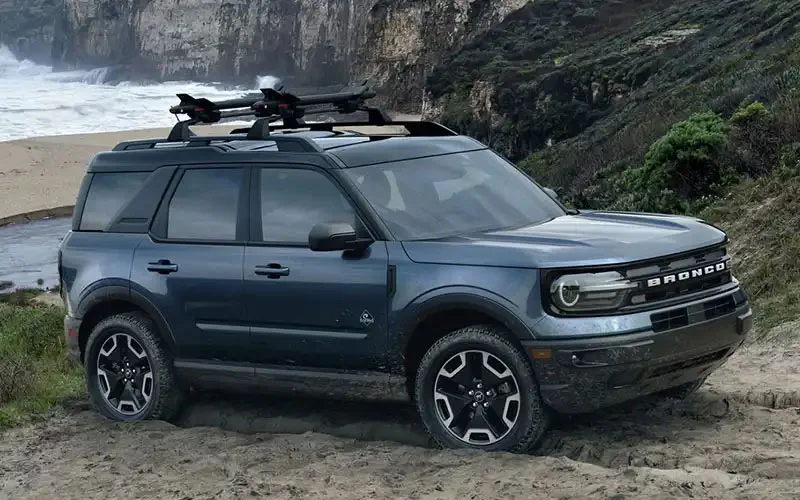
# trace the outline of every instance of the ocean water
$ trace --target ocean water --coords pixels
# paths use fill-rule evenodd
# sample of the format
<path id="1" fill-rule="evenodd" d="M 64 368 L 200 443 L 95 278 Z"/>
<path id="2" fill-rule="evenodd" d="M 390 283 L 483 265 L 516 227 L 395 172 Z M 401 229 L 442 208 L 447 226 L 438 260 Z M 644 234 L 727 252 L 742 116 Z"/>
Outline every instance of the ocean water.
<path id="1" fill-rule="evenodd" d="M 198 82 L 168 82 L 153 84 L 126 82 L 113 85 L 104 83 L 108 69 L 100 68 L 87 71 L 55 72 L 52 67 L 39 65 L 27 60 L 17 59 L 6 46 L 0 46 L 0 141 L 42 136 L 114 131 L 171 126 L 176 122 L 175 116 L 169 113 L 169 107 L 179 103 L 176 93 L 185 93 L 214 100 L 235 98 L 262 88 L 271 88 L 279 83 L 278 79 L 267 75 L 258 78 L 250 88 L 233 88 Z"/>

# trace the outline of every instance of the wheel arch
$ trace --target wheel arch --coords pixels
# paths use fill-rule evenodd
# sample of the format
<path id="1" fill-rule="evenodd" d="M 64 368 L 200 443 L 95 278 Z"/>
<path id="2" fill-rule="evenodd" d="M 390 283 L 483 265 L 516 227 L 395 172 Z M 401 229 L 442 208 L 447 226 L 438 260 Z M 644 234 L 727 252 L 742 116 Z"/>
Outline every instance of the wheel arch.
<path id="1" fill-rule="evenodd" d="M 84 355 L 87 341 L 93 329 L 100 321 L 111 316 L 128 312 L 140 312 L 149 317 L 157 326 L 159 335 L 165 343 L 168 350 L 174 353 L 175 345 L 173 333 L 165 319 L 154 305 L 143 295 L 127 286 L 119 284 L 109 284 L 104 286 L 96 287 L 82 298 L 75 312 L 75 317 L 82 319 L 79 331 L 79 345 L 81 361 Z"/>
<path id="2" fill-rule="evenodd" d="M 402 331 L 401 346 L 403 357 L 403 367 L 409 386 L 413 387 L 416 371 L 425 353 L 433 344 L 448 333 L 461 328 L 478 324 L 487 324 L 496 326 L 513 342 L 521 348 L 520 340 L 529 340 L 534 338 L 531 330 L 517 314 L 512 311 L 510 303 L 500 296 L 484 290 L 459 287 L 451 289 L 441 289 L 422 297 L 406 310 Z"/>

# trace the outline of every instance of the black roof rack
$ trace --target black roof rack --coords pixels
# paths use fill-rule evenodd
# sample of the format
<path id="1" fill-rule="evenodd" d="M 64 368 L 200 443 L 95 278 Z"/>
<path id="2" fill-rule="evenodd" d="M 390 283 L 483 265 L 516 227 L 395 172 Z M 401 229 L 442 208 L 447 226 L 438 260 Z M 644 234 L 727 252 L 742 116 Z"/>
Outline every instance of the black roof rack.
<path id="1" fill-rule="evenodd" d="M 165 140 L 149 140 L 124 142 L 115 147 L 114 151 L 152 148 L 159 144 L 184 142 L 190 145 L 208 145 L 213 142 L 241 140 L 266 140 L 275 141 L 281 151 L 296 151 L 316 152 L 321 150 L 315 142 L 307 137 L 284 134 L 271 134 L 273 130 L 306 129 L 314 131 L 333 131 L 334 127 L 375 126 L 404 126 L 411 136 L 456 136 L 455 132 L 437 123 L 425 121 L 393 121 L 382 109 L 366 105 L 367 100 L 376 96 L 365 81 L 361 85 L 349 86 L 336 93 L 297 96 L 280 88 L 276 89 L 261 89 L 260 94 L 253 94 L 236 99 L 214 102 L 204 98 L 196 98 L 188 94 L 178 94 L 181 103 L 170 108 L 171 114 L 186 115 L 187 119 L 177 123 Z M 196 136 L 189 127 L 199 124 L 213 124 L 229 118 L 253 117 L 257 120 L 250 127 L 237 129 L 227 136 Z M 367 112 L 367 122 L 348 121 L 340 122 L 306 123 L 303 119 L 306 115 L 329 113 L 351 114 L 357 112 Z M 280 120 L 282 125 L 272 125 Z"/>

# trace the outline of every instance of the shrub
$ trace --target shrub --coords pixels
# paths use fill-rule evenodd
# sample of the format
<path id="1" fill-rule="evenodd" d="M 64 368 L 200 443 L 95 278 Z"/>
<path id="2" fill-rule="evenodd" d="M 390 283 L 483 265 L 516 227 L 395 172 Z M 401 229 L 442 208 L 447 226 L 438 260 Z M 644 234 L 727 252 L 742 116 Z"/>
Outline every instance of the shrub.
<path id="1" fill-rule="evenodd" d="M 655 142 L 646 153 L 644 166 L 624 171 L 617 179 L 617 188 L 621 193 L 618 204 L 622 209 L 676 213 L 686 212 L 693 208 L 692 201 L 714 194 L 719 187 L 729 181 L 730 173 L 719 164 L 718 157 L 726 143 L 727 125 L 717 114 L 707 112 L 693 115 L 687 120 L 674 125 L 665 136 Z"/>
<path id="2" fill-rule="evenodd" d="M 29 393 L 35 384 L 35 373 L 33 364 L 28 357 L 13 355 L 6 355 L 0 355 L 0 405 L 8 403 Z"/>
<path id="3" fill-rule="evenodd" d="M 794 175 L 800 174 L 800 142 L 794 142 L 785 147 L 782 151 L 781 156 L 779 167 Z"/>
<path id="4" fill-rule="evenodd" d="M 769 112 L 764 104 L 760 102 L 753 102 L 747 106 L 736 111 L 731 118 L 731 123 L 741 126 L 747 125 L 749 123 L 758 122 L 762 122 L 769 117 Z"/>

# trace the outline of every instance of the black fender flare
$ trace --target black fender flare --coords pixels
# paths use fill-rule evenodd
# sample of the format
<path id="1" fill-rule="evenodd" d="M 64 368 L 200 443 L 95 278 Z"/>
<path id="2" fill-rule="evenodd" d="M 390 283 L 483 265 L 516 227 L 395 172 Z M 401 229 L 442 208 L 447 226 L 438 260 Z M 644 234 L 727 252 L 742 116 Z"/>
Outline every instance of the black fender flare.
<path id="1" fill-rule="evenodd" d="M 422 322 L 434 314 L 448 310 L 469 309 L 490 316 L 502 324 L 519 340 L 532 340 L 536 337 L 530 327 L 515 313 L 513 304 L 503 297 L 483 289 L 459 286 L 442 288 L 423 295 L 410 304 L 402 314 L 403 318 L 401 330 L 402 340 L 402 350 L 405 351 L 412 334 Z"/>
<path id="2" fill-rule="evenodd" d="M 117 279 L 101 280 L 90 286 L 79 300 L 74 315 L 76 319 L 82 319 L 94 308 L 111 301 L 120 301 L 129 303 L 144 311 L 156 324 L 162 334 L 163 339 L 171 350 L 176 347 L 174 335 L 167 321 L 152 302 L 140 292 L 132 289 L 128 281 Z"/>

